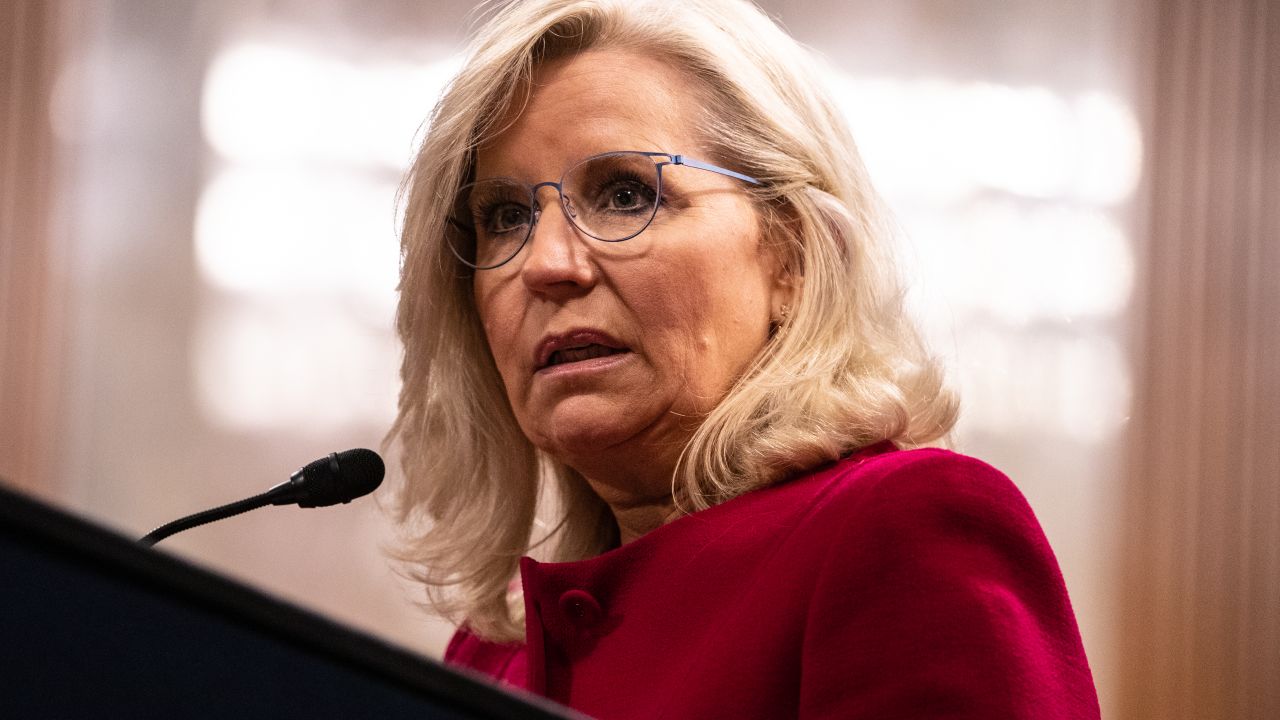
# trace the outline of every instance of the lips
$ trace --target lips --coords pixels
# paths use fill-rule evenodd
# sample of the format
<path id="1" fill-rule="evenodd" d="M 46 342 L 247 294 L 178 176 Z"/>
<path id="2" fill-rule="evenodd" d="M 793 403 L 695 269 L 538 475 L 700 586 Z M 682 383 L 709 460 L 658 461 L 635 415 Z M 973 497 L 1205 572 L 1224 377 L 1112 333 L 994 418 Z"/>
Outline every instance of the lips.
<path id="1" fill-rule="evenodd" d="M 590 329 L 581 329 L 547 336 L 539 343 L 535 358 L 535 369 L 540 370 L 550 367 L 589 360 L 629 352 L 629 348 L 619 341 L 601 331 Z"/>

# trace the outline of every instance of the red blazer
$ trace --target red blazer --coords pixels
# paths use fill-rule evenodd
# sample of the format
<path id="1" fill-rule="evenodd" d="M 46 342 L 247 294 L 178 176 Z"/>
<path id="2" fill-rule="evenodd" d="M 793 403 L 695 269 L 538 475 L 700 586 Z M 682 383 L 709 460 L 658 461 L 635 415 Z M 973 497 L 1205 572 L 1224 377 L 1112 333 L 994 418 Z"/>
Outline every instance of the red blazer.
<path id="1" fill-rule="evenodd" d="M 585 561 L 551 564 L 525 558 L 521 564 L 526 610 L 526 644 L 498 645 L 460 630 L 448 648 L 445 661 L 481 671 L 505 683 L 538 693 L 597 718 L 842 718 L 1036 718 L 1099 718 L 1099 705 L 1070 602 L 1055 558 L 1025 499 L 1006 477 L 981 461 L 937 449 L 900 451 L 886 442 L 816 471 L 673 521 L 626 545 Z"/>

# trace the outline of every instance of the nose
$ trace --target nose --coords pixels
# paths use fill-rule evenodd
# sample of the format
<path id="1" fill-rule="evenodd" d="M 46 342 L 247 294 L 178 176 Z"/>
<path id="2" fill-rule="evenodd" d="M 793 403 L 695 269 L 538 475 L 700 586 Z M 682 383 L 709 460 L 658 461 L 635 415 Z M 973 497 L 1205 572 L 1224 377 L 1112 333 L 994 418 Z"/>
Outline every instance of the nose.
<path id="1" fill-rule="evenodd" d="M 536 293 L 552 295 L 572 295 L 590 287 L 595 281 L 596 271 L 583 237 L 568 218 L 572 210 L 563 203 L 558 189 L 553 183 L 545 183 L 535 188 L 535 198 L 544 197 L 549 202 L 539 204 L 540 209 L 535 217 L 531 234 L 522 253 L 521 275 L 526 286 Z"/>

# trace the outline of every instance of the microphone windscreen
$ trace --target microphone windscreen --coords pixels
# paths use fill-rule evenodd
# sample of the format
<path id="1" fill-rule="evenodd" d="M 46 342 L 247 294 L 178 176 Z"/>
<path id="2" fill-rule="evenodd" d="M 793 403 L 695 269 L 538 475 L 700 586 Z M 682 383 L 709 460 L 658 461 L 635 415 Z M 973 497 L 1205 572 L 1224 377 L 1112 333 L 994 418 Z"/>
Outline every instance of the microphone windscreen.
<path id="1" fill-rule="evenodd" d="M 297 504 L 303 507 L 320 507 L 347 502 L 372 492 L 381 484 L 385 473 L 384 463 L 377 453 L 369 449 L 357 448 L 330 455 L 308 464 L 295 475 L 294 488 L 299 494 Z"/>

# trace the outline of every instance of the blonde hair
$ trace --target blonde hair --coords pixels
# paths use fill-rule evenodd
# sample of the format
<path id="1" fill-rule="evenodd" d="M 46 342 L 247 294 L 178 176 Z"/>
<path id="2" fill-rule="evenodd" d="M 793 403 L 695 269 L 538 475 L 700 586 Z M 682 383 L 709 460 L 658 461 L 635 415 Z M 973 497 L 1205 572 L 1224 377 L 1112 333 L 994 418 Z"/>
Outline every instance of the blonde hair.
<path id="1" fill-rule="evenodd" d="M 752 191 L 764 231 L 795 283 L 790 313 L 755 361 L 691 437 L 672 477 L 673 495 L 685 511 L 703 509 L 885 439 L 910 447 L 945 439 L 957 416 L 957 402 L 905 313 L 889 246 L 892 235 L 846 126 L 821 88 L 810 54 L 752 5 L 738 0 L 538 0 L 512 3 L 494 12 L 475 37 L 466 64 L 434 109 L 423 145 L 406 180 L 398 331 L 405 349 L 398 417 L 387 438 L 400 452 L 403 477 L 395 510 L 406 537 L 398 552 L 439 612 L 486 638 L 502 642 L 523 638 L 522 606 L 508 591 L 522 555 L 551 536 L 555 560 L 577 560 L 599 554 L 618 542 L 612 514 L 578 473 L 533 448 L 516 423 L 475 311 L 469 277 L 444 244 L 446 219 L 458 189 L 469 174 L 476 146 L 504 130 L 498 124 L 526 99 L 538 64 L 594 48 L 645 52 L 683 69 L 699 89 L 700 131 L 718 161 L 764 181 Z M 552 479 L 557 483 L 560 520 L 537 540 L 533 533 L 542 489 Z"/>

